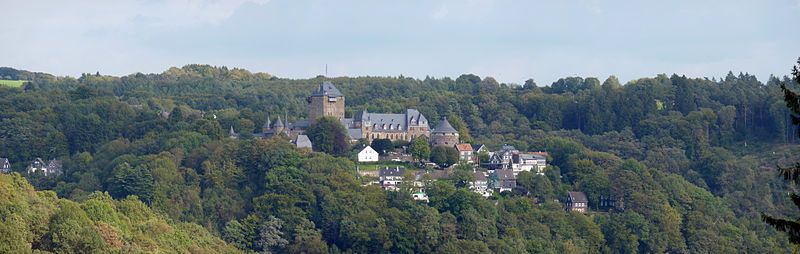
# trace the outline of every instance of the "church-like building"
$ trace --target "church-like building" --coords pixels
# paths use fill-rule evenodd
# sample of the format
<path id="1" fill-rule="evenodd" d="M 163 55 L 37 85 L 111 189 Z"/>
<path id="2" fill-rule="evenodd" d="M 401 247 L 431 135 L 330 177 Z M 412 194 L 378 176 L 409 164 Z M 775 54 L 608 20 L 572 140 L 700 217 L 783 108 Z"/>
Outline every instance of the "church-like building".
<path id="1" fill-rule="evenodd" d="M 345 96 L 330 82 L 325 81 L 307 98 L 307 109 L 308 119 L 300 120 L 290 123 L 286 115 L 282 120 L 279 115 L 273 123 L 269 116 L 262 129 L 261 136 L 266 137 L 277 135 L 285 135 L 293 139 L 304 132 L 310 124 L 322 117 L 334 117 L 340 120 L 345 127 L 351 140 L 365 139 L 369 142 L 375 139 L 405 140 L 410 141 L 419 136 L 431 137 L 431 131 L 429 123 L 425 116 L 415 109 L 407 109 L 402 113 L 371 113 L 364 110 L 357 113 L 354 118 L 345 118 Z M 458 135 L 446 119 L 436 126 L 450 127 L 440 131 L 445 132 L 447 141 L 440 143 L 453 146 L 457 143 Z M 438 140 L 431 140 L 432 144 L 439 145 Z M 455 132 L 455 140 L 453 140 L 453 132 Z"/>

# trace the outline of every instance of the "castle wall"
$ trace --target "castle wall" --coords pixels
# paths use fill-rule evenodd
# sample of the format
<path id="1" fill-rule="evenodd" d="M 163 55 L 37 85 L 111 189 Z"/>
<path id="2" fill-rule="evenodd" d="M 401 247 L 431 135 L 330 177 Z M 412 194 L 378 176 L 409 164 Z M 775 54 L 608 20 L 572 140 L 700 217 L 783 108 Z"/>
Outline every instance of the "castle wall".
<path id="1" fill-rule="evenodd" d="M 436 146 L 440 146 L 453 147 L 457 144 L 459 143 L 459 138 L 458 134 L 444 133 L 436 133 L 431 136 L 431 145 L 435 147 Z"/>
<path id="2" fill-rule="evenodd" d="M 331 116 L 335 117 L 340 120 L 344 119 L 345 105 L 345 98 L 341 96 L 337 97 L 321 96 L 313 96 L 309 98 L 308 111 L 309 120 L 313 123 L 318 119 L 325 116 Z"/>

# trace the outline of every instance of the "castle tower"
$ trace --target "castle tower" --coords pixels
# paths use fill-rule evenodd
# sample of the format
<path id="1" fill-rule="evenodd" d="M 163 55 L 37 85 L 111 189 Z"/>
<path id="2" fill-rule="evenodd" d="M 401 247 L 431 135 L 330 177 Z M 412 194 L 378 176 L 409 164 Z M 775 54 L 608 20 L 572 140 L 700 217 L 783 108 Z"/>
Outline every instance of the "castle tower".
<path id="1" fill-rule="evenodd" d="M 262 132 L 264 133 L 268 133 L 271 129 L 271 122 L 270 117 L 268 114 L 267 117 L 265 124 L 262 127 Z"/>
<path id="2" fill-rule="evenodd" d="M 319 85 L 319 88 L 315 91 L 307 99 L 308 104 L 307 109 L 310 123 L 315 123 L 320 117 L 331 116 L 340 120 L 344 119 L 345 100 L 344 95 L 330 82 L 326 81 Z"/>
<path id="3" fill-rule="evenodd" d="M 276 136 L 282 134 L 284 130 L 284 124 L 279 115 L 277 119 L 277 120 L 273 126 L 274 135 Z"/>
<path id="4" fill-rule="evenodd" d="M 445 116 L 441 122 L 437 125 L 431 133 L 431 137 L 430 141 L 432 147 L 439 146 L 453 147 L 459 143 L 459 136 L 458 131 L 453 128 L 451 124 L 447 120 Z"/>

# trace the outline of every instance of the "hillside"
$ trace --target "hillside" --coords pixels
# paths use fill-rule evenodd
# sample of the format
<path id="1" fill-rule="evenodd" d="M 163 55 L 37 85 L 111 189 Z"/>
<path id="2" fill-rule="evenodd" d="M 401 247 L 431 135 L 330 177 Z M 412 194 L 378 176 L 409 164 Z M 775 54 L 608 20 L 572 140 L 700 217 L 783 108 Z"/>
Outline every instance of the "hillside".
<path id="1" fill-rule="evenodd" d="M 308 253 L 478 253 L 565 252 L 643 253 L 730 252 L 778 253 L 792 250 L 786 237 L 760 221 L 760 212 L 791 217 L 795 212 L 786 193 L 790 188 L 773 169 L 796 160 L 800 148 L 778 85 L 792 82 L 786 77 L 773 77 L 763 83 L 747 73 L 729 74 L 722 78 L 693 78 L 675 74 L 636 79 L 623 83 L 616 78 L 566 77 L 544 87 L 530 80 L 521 86 L 497 83 L 493 78 L 465 74 L 456 78 L 358 77 L 284 79 L 267 74 L 205 65 L 189 65 L 155 74 L 138 73 L 120 77 L 89 74 L 76 78 L 39 75 L 22 89 L 0 88 L 0 157 L 10 158 L 12 171 L 23 173 L 34 158 L 63 160 L 63 176 L 26 175 L 30 183 L 46 195 L 50 209 L 34 205 L 29 209 L 44 209 L 55 215 L 63 207 L 78 207 L 92 225 L 112 225 L 123 246 L 148 250 L 144 246 L 189 248 L 181 232 L 199 232 L 202 249 L 225 250 L 228 246 L 213 240 L 212 234 L 243 250 L 292 253 L 304 250 Z M 285 138 L 261 139 L 254 137 L 269 116 L 288 116 L 292 122 L 306 117 L 306 97 L 323 81 L 331 81 L 346 97 L 346 118 L 360 111 L 396 113 L 414 107 L 432 121 L 446 116 L 465 142 L 485 145 L 494 152 L 507 143 L 522 151 L 547 151 L 549 166 L 543 176 L 520 172 L 515 189 L 486 199 L 466 188 L 472 170 L 461 170 L 447 178 L 425 184 L 430 203 L 415 202 L 409 193 L 384 191 L 376 186 L 363 186 L 352 158 L 361 148 L 356 144 L 342 157 L 297 149 Z M 158 240 L 138 240 L 150 232 L 116 220 L 96 218 L 84 207 L 93 202 L 126 208 L 130 203 L 159 215 L 147 217 L 175 230 L 173 235 L 156 235 Z M 585 192 L 591 212 L 584 214 L 564 212 L 565 195 L 572 191 Z M 35 235 L 16 238 L 52 250 L 53 245 L 45 245 L 51 220 L 34 225 L 24 224 Z M 599 209 L 604 197 L 619 201 L 619 209 Z M 119 207 L 117 218 L 136 216 Z M 227 138 L 230 127 L 240 134 L 238 139 Z M 7 178 L 25 182 L 17 175 Z"/>
<path id="2" fill-rule="evenodd" d="M 19 174 L 6 175 L 2 174 L 0 178 L 0 236 L 0 253 L 26 253 L 32 250 L 36 253 L 48 252 L 63 253 L 239 253 L 242 252 L 224 242 L 196 224 L 179 222 L 171 222 L 154 212 L 134 196 L 114 201 L 109 195 L 98 192 L 88 195 L 85 200 L 77 202 L 59 198 L 51 191 L 37 191 Z"/>

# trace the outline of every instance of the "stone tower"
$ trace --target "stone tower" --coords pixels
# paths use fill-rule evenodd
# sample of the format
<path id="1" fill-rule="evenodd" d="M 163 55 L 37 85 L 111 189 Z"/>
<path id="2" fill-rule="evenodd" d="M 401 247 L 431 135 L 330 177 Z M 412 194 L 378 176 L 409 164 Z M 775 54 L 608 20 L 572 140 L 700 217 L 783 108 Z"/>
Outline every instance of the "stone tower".
<path id="1" fill-rule="evenodd" d="M 453 147 L 459 143 L 459 135 L 458 131 L 453 128 L 451 124 L 447 120 L 445 116 L 441 122 L 437 125 L 431 133 L 431 137 L 430 141 L 432 147 L 440 146 Z"/>
<path id="2" fill-rule="evenodd" d="M 317 90 L 312 93 L 312 95 L 307 98 L 308 106 L 308 116 L 310 123 L 315 123 L 318 118 L 325 116 L 331 116 L 340 120 L 344 119 L 345 100 L 344 95 L 330 82 L 326 81 L 321 84 Z"/>
<path id="3" fill-rule="evenodd" d="M 279 115 L 273 127 L 274 135 L 278 135 L 283 134 L 284 130 L 284 124 L 280 117 Z"/>

